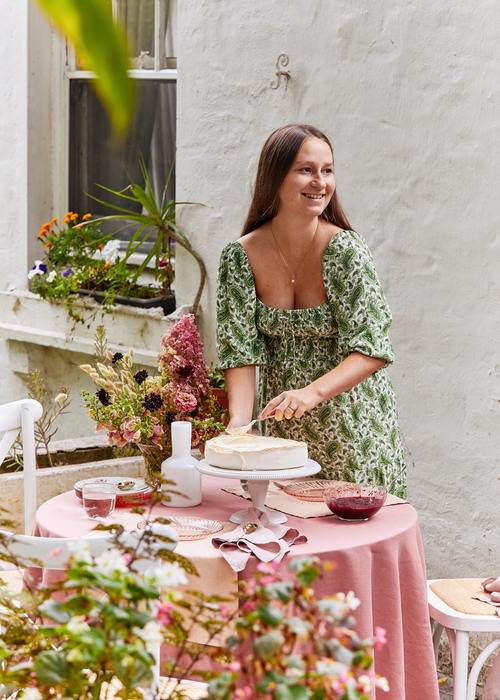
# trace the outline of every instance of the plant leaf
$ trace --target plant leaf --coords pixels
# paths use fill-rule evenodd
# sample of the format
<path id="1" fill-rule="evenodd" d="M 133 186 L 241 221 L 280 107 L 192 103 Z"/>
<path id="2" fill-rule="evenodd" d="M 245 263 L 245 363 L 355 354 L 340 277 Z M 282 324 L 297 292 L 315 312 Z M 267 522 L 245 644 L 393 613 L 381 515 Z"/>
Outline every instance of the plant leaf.
<path id="1" fill-rule="evenodd" d="M 38 4 L 73 44 L 77 53 L 85 60 L 86 68 L 95 72 L 97 79 L 95 88 L 98 95 L 107 110 L 116 133 L 124 133 L 132 117 L 134 102 L 134 84 L 127 74 L 129 61 L 125 33 L 113 22 L 111 2 L 99 0 L 37 0 Z"/>

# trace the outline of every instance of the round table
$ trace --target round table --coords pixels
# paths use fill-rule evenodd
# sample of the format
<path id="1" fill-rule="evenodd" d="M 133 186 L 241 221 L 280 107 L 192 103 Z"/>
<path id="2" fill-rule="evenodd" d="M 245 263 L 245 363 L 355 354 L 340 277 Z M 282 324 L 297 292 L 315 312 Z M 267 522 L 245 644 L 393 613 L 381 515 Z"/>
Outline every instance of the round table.
<path id="1" fill-rule="evenodd" d="M 389 679 L 390 692 L 377 691 L 377 700 L 439 700 L 439 696 L 428 612 L 424 554 L 415 509 L 409 504 L 384 506 L 370 521 L 355 523 L 342 522 L 335 516 L 305 519 L 289 516 L 287 524 L 308 537 L 308 543 L 292 547 L 290 556 L 309 555 L 336 562 L 337 567 L 331 575 L 314 584 L 318 596 L 353 590 L 362 603 L 355 612 L 357 633 L 363 638 L 373 635 L 375 626 L 386 628 L 388 644 L 375 652 L 375 671 Z M 33 534 L 40 536 L 67 537 L 87 536 L 97 524 L 85 516 L 81 500 L 71 491 L 49 500 L 38 509 Z M 156 503 L 152 515 L 167 517 L 171 515 L 197 516 L 227 522 L 242 499 L 221 489 L 234 486 L 232 480 L 203 476 L 203 503 L 193 508 L 168 508 Z M 253 575 L 258 560 L 251 556 L 245 570 L 238 577 L 245 580 Z M 284 579 L 291 579 L 286 556 L 278 569 Z M 206 539 L 206 546 L 213 556 L 212 540 Z M 117 514 L 127 509 L 117 509 Z"/>

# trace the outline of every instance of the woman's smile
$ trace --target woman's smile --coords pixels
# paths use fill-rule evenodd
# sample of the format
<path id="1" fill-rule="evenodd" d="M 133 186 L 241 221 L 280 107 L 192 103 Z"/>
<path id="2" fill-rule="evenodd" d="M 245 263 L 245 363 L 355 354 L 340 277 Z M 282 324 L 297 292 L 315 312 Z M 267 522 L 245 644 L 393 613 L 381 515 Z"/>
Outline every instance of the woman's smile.
<path id="1" fill-rule="evenodd" d="M 321 213 L 328 204 L 335 190 L 335 183 L 333 173 L 333 159 L 331 150 L 327 142 L 312 136 L 304 140 L 299 150 L 292 166 L 284 180 L 279 192 L 280 206 L 293 209 L 299 214 L 300 210 L 310 212 L 317 216 Z M 307 209 L 304 210 L 304 205 L 307 200 Z"/>

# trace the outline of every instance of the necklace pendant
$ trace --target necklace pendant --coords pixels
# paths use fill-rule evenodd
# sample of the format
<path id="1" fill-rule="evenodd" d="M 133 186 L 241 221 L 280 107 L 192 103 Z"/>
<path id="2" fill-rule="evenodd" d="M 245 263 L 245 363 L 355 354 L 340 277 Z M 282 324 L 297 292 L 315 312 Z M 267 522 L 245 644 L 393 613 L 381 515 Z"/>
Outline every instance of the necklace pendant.
<path id="1" fill-rule="evenodd" d="M 293 277 L 291 281 L 293 284 L 295 281 L 295 277 Z"/>

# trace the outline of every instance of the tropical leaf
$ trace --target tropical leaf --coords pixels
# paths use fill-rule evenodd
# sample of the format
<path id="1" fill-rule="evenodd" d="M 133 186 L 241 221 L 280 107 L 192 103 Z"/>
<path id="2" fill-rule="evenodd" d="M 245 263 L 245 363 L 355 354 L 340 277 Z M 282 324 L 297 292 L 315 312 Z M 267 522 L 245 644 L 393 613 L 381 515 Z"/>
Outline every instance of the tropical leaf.
<path id="1" fill-rule="evenodd" d="M 74 46 L 77 53 L 85 62 L 85 68 L 96 73 L 97 78 L 95 88 L 98 95 L 107 110 L 114 128 L 119 133 L 125 132 L 132 116 L 134 104 L 134 84 L 128 75 L 129 60 L 125 32 L 113 22 L 111 2 L 98 0 L 37 0 L 38 4 L 52 21 Z"/>

